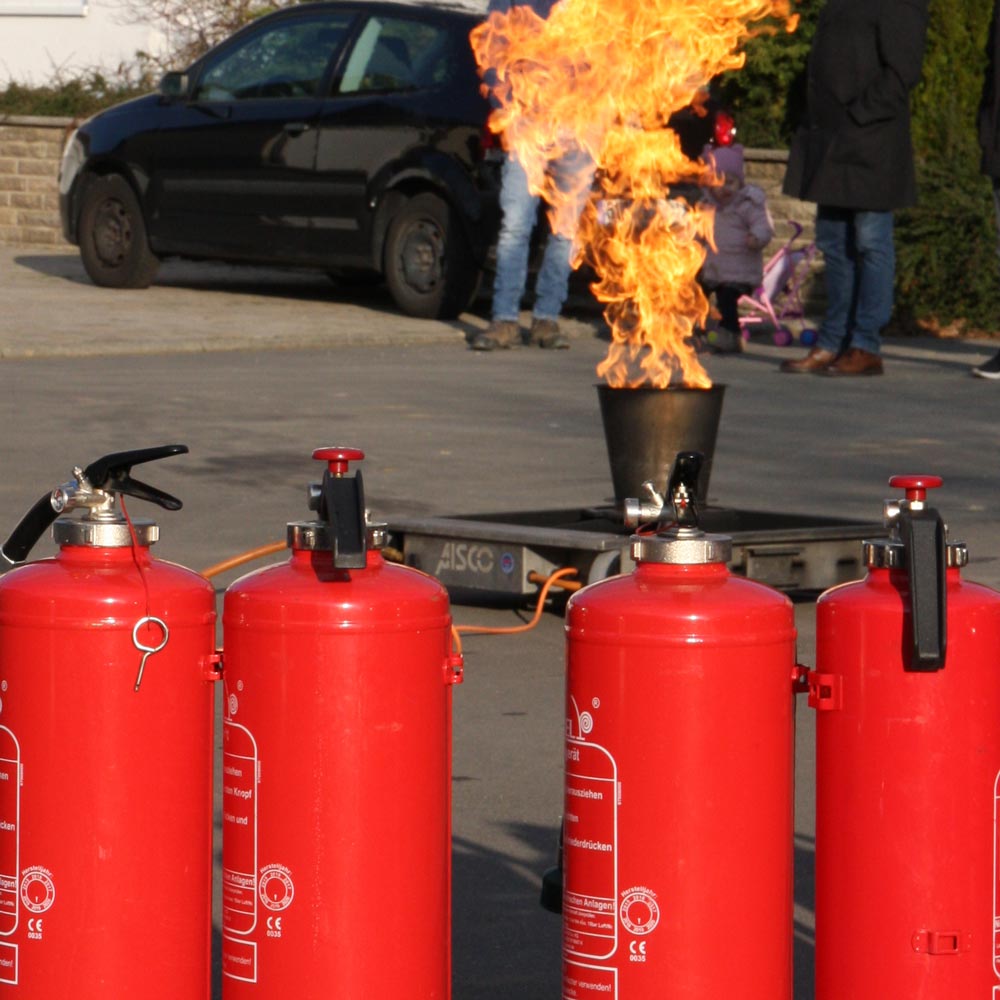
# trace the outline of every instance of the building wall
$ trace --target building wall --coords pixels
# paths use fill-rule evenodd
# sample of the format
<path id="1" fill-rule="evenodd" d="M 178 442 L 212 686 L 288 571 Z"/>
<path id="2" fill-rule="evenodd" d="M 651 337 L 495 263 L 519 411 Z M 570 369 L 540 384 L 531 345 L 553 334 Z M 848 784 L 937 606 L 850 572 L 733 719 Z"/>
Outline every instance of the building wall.
<path id="1" fill-rule="evenodd" d="M 119 0 L 0 0 L 0 87 L 9 81 L 37 85 L 45 84 L 58 75 L 71 77 L 89 69 L 115 70 L 119 65 L 134 63 L 136 51 L 156 51 L 162 44 L 162 34 L 149 25 L 127 24 Z"/>

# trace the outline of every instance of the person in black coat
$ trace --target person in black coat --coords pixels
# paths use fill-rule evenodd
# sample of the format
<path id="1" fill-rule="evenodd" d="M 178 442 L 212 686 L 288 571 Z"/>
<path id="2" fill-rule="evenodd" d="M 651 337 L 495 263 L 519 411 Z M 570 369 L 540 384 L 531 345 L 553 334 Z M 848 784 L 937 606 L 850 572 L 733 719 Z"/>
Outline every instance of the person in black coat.
<path id="1" fill-rule="evenodd" d="M 998 234 L 1000 234 L 1000 62 L 998 22 L 1000 15 L 1000 4 L 994 4 L 986 51 L 987 63 L 978 116 L 978 136 L 982 154 L 980 171 L 992 180 L 994 204 L 996 211 Z M 972 374 L 986 379 L 1000 379 L 1000 351 L 982 366 L 972 369 Z M 1000 255 L 1000 237 L 998 237 L 998 255 Z"/>
<path id="2" fill-rule="evenodd" d="M 821 11 L 807 65 L 807 121 L 794 136 L 783 189 L 787 195 L 817 203 L 816 242 L 824 257 L 827 306 L 816 344 L 805 358 L 782 363 L 782 372 L 834 375 L 882 375 L 881 331 L 892 316 L 895 269 L 893 212 L 916 202 L 916 181 L 910 129 L 909 96 L 920 79 L 928 22 L 928 0 L 829 0 Z"/>

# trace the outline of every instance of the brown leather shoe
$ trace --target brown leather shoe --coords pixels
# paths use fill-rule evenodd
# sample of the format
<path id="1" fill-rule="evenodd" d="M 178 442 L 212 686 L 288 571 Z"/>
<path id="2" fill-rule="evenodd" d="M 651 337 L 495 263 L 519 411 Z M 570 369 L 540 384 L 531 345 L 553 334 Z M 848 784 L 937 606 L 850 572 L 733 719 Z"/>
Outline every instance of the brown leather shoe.
<path id="1" fill-rule="evenodd" d="M 883 363 L 880 356 L 860 349 L 852 348 L 825 369 L 822 374 L 829 376 L 867 376 L 883 374 Z"/>
<path id="2" fill-rule="evenodd" d="M 815 374 L 825 371 L 838 359 L 838 353 L 814 346 L 805 357 L 797 360 L 787 360 L 781 363 L 779 371 L 786 373 L 800 373 Z"/>

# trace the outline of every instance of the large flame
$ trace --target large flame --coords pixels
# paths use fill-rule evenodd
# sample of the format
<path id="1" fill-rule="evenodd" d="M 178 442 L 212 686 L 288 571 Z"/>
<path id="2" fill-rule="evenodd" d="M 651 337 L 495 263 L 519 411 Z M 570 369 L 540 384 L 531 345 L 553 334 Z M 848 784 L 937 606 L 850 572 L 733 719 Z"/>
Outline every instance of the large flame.
<path id="1" fill-rule="evenodd" d="M 783 19 L 789 31 L 796 25 L 786 0 L 559 0 L 545 21 L 524 5 L 491 14 L 471 35 L 473 49 L 495 108 L 489 124 L 525 167 L 531 188 L 547 200 L 552 228 L 576 239 L 575 267 L 587 261 L 598 276 L 593 288 L 612 330 L 612 344 L 597 373 L 612 386 L 712 385 L 692 347 L 692 333 L 708 316 L 708 304 L 696 280 L 713 227 L 711 212 L 671 197 L 672 184 L 718 182 L 708 165 L 685 158 L 675 133 L 664 126 L 671 114 L 699 101 L 712 77 L 743 64 L 739 46 L 756 22 L 773 31 L 772 17 Z M 554 176 L 548 165 L 567 156 L 592 161 L 597 170 L 594 186 L 590 169 Z"/>

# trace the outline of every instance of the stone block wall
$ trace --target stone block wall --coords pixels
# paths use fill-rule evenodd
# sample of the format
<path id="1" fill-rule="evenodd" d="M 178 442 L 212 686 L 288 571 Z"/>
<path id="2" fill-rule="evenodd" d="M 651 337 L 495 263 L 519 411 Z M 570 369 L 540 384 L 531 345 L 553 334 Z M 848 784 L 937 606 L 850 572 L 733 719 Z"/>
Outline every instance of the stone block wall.
<path id="1" fill-rule="evenodd" d="M 0 116 L 0 243 L 11 245 L 54 245 L 63 243 L 58 211 L 58 172 L 62 149 L 74 123 L 72 119 L 10 116 Z"/>

